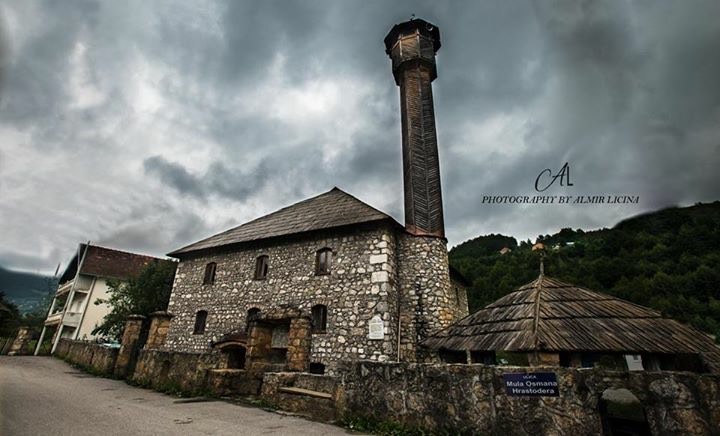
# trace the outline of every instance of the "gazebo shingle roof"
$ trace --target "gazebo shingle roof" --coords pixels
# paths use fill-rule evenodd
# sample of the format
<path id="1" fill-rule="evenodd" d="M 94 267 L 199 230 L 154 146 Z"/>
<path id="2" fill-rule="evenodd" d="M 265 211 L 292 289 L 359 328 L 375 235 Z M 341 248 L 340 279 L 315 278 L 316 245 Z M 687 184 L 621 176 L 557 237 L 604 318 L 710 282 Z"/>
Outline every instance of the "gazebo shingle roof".
<path id="1" fill-rule="evenodd" d="M 688 326 L 671 319 L 663 318 L 659 312 L 615 297 L 572 285 L 541 275 L 538 279 L 523 286 L 482 309 L 462 319 L 425 340 L 422 344 L 432 349 L 488 351 L 569 351 L 647 353 L 682 353 L 701 354 L 710 365 L 720 369 L 720 349 L 709 336 Z"/>
<path id="2" fill-rule="evenodd" d="M 187 253 L 240 243 L 260 240 L 269 238 L 363 223 L 386 220 L 398 224 L 393 218 L 386 214 L 361 201 L 336 187 L 329 191 L 319 195 L 294 204 L 231 229 L 174 251 L 167 255 L 176 257 Z"/>

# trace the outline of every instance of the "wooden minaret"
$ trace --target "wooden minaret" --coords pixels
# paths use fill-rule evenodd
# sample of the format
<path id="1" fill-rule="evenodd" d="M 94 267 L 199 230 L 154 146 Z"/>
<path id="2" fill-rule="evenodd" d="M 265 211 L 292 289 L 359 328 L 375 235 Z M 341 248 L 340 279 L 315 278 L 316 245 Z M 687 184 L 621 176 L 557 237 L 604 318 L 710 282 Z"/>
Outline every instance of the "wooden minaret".
<path id="1" fill-rule="evenodd" d="M 415 235 L 435 236 L 445 238 L 437 140 L 431 82 L 437 77 L 435 54 L 440 47 L 439 31 L 437 27 L 421 19 L 414 19 L 394 26 L 384 40 L 387 53 L 392 61 L 392 70 L 396 83 L 400 88 L 401 103 L 405 222 L 407 231 Z"/>

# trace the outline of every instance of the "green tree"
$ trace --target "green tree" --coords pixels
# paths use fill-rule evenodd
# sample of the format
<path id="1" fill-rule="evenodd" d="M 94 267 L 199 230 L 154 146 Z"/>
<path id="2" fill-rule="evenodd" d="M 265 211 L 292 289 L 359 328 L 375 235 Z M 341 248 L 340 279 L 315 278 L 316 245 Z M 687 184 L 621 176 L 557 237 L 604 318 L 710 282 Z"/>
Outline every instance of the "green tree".
<path id="1" fill-rule="evenodd" d="M 586 287 L 660 310 L 665 315 L 694 326 L 716 336 L 720 342 L 720 234 L 720 201 L 708 204 L 700 204 L 686 208 L 671 208 L 631 218 L 613 227 L 590 231 L 575 230 L 564 228 L 554 235 L 539 235 L 538 239 L 551 248 L 545 259 L 545 273 L 567 282 Z M 476 237 L 453 248 L 450 252 L 450 263 L 472 283 L 468 296 L 470 311 L 478 310 L 538 276 L 539 255 L 532 251 L 530 241 L 524 241 L 514 247 L 512 236 L 492 235 Z M 511 253 L 500 255 L 496 250 L 502 243 L 514 249 Z"/>
<path id="2" fill-rule="evenodd" d="M 18 309 L 16 305 L 8 300 L 3 291 L 0 291 L 0 337 L 14 337 L 21 321 L 21 317 Z"/>
<path id="3" fill-rule="evenodd" d="M 108 285 L 110 297 L 106 300 L 101 299 L 95 300 L 96 305 L 106 303 L 112 308 L 110 313 L 103 318 L 103 323 L 93 330 L 93 334 L 100 334 L 120 340 L 122 335 L 126 319 L 130 314 L 148 315 L 153 312 L 167 309 L 177 266 L 176 262 L 166 261 L 150 263 L 140 274 L 137 278 L 131 279 L 126 282 L 108 281 Z"/>

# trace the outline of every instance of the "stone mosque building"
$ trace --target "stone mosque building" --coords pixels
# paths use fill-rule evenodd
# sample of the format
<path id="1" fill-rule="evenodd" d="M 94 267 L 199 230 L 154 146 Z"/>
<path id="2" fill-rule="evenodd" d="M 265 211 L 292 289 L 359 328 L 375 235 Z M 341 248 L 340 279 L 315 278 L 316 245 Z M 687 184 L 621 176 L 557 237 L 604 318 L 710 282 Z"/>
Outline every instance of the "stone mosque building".
<path id="1" fill-rule="evenodd" d="M 473 314 L 469 314 L 465 279 L 449 266 L 444 226 L 437 139 L 431 83 L 437 76 L 435 55 L 441 46 L 438 27 L 417 18 L 394 26 L 384 40 L 396 83 L 400 88 L 405 224 L 336 188 L 169 253 L 180 260 L 168 309 L 173 316 L 159 350 L 219 355 L 221 368 L 245 368 L 262 372 L 283 370 L 335 374 L 340 361 L 413 362 L 439 360 L 454 363 L 499 363 L 502 355 L 521 359 L 524 366 L 594 367 L 598 362 L 629 370 L 663 370 L 720 373 L 720 350 L 712 338 L 690 327 L 665 318 L 657 311 L 557 280 L 544 275 Z"/>
<path id="2" fill-rule="evenodd" d="M 200 353 L 218 351 L 227 355 L 226 367 L 307 371 L 330 374 L 341 360 L 416 361 L 422 358 L 418 343 L 469 314 L 465 284 L 460 274 L 450 268 L 444 228 L 437 139 L 431 82 L 437 77 L 435 54 L 440 47 L 439 30 L 427 21 L 416 19 L 394 26 L 384 41 L 396 84 L 400 86 L 405 219 L 403 226 L 389 216 L 336 187 L 331 190 L 169 253 L 180 260 L 168 311 L 174 315 L 162 350 Z"/>
<path id="3" fill-rule="evenodd" d="M 61 339 L 56 354 L 79 365 L 163 391 L 178 391 L 192 395 L 208 391 L 218 396 L 253 395 L 275 408 L 330 421 L 349 416 L 373 422 L 396 422 L 408 428 L 457 434 L 598 434 L 615 435 L 716 434 L 720 417 L 720 350 L 713 338 L 644 307 L 546 276 L 540 263 L 540 277 L 469 315 L 465 279 L 449 266 L 444 227 L 437 140 L 431 83 L 437 76 L 434 56 L 440 47 L 439 29 L 424 20 L 414 19 L 394 26 L 384 40 L 396 84 L 400 87 L 405 224 L 336 188 L 169 253 L 179 261 L 167 311 L 128 317 L 120 349 Z"/>

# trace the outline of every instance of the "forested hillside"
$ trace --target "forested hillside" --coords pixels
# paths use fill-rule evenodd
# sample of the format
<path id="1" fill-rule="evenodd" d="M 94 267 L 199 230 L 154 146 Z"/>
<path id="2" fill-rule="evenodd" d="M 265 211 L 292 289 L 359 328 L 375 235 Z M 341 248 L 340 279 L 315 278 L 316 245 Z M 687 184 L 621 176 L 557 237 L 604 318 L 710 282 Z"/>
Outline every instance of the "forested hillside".
<path id="1" fill-rule="evenodd" d="M 683 208 L 671 208 L 625 220 L 613 228 L 585 232 L 581 230 L 564 229 L 553 235 L 541 235 L 536 242 L 542 242 L 546 246 L 545 273 L 555 278 L 609 294 L 662 311 L 665 315 L 690 324 L 720 338 L 720 201 Z M 532 241 L 517 242 L 514 238 L 501 235 L 487 235 L 463 243 L 450 250 L 450 262 L 473 283 L 469 295 L 471 311 L 478 309 L 537 277 L 539 273 L 539 257 L 537 252 L 531 252 Z M 512 250 L 503 255 L 499 253 L 504 246 Z"/>
<path id="2" fill-rule="evenodd" d="M 0 265 L 0 292 L 4 292 L 7 300 L 15 304 L 21 313 L 29 313 L 41 309 L 47 310 L 48 299 L 50 294 L 54 293 L 57 286 L 56 279 L 52 277 L 39 274 L 12 270 L 4 268 Z"/>

